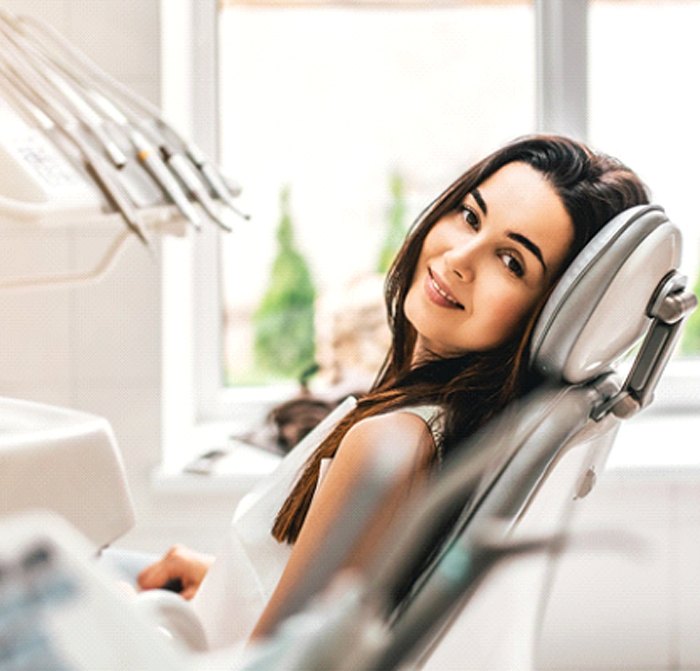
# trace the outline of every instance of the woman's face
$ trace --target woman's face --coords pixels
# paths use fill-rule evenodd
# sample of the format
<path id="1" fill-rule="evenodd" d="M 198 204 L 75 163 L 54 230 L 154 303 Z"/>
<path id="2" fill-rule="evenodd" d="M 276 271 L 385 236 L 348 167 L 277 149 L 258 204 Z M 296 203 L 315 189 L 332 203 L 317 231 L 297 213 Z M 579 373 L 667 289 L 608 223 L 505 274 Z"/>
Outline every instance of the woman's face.
<path id="1" fill-rule="evenodd" d="M 485 351 L 503 344 L 514 336 L 556 275 L 573 241 L 573 225 L 557 193 L 540 173 L 525 163 L 515 162 L 502 167 L 465 198 L 460 207 L 438 220 L 426 237 L 404 306 L 405 315 L 417 332 L 416 358 L 424 355 L 455 356 L 471 351 Z"/>

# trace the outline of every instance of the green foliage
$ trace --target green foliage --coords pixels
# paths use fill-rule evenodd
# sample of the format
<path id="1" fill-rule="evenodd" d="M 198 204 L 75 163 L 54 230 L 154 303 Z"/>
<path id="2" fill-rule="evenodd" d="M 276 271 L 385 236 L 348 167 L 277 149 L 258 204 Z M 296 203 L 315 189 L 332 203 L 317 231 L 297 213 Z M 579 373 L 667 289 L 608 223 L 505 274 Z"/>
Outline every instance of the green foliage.
<path id="1" fill-rule="evenodd" d="M 700 308 L 697 308 L 690 316 L 687 320 L 684 326 L 684 331 L 681 346 L 681 353 L 688 355 L 700 355 Z M 700 297 L 700 273 L 699 273 L 694 286 L 693 290 L 696 296 Z"/>
<path id="2" fill-rule="evenodd" d="M 289 209 L 289 187 L 284 187 L 280 194 L 281 217 L 276 233 L 278 247 L 271 271 L 268 286 L 260 304 L 253 317 L 255 329 L 254 347 L 256 366 L 278 377 L 297 378 L 314 364 L 314 304 L 316 293 L 311 274 L 305 259 L 295 247 L 292 221 Z"/>
<path id="3" fill-rule="evenodd" d="M 383 275 L 388 271 L 397 253 L 403 242 L 406 232 L 405 218 L 406 214 L 406 206 L 404 194 L 404 184 L 403 179 L 399 173 L 392 173 L 390 180 L 392 203 L 388 213 L 385 237 L 379 255 L 376 268 L 377 272 Z"/>

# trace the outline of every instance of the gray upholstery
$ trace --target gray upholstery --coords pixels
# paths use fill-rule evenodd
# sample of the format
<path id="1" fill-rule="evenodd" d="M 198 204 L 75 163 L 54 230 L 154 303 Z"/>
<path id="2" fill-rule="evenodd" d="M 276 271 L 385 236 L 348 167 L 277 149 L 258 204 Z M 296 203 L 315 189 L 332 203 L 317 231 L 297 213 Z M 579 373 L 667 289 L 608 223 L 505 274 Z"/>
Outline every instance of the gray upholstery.
<path id="1" fill-rule="evenodd" d="M 669 270 L 677 267 L 680 259 L 681 239 L 677 227 L 670 222 L 660 206 L 648 205 L 629 209 L 616 217 L 601 230 L 575 259 L 560 280 L 544 308 L 533 333 L 531 348 L 532 366 L 548 377 L 559 377 L 568 383 L 579 383 L 592 378 L 608 368 L 640 338 L 649 324 L 646 308 L 656 286 Z"/>

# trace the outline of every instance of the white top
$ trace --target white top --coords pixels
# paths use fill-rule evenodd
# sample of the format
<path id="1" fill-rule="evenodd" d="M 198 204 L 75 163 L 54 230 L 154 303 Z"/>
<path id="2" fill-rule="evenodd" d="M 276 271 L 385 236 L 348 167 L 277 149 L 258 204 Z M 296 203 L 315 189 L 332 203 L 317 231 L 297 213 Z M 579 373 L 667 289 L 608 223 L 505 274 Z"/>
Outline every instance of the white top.
<path id="1" fill-rule="evenodd" d="M 292 549 L 290 545 L 277 542 L 270 533 L 275 518 L 307 460 L 316 448 L 330 433 L 336 425 L 356 404 L 355 398 L 349 397 L 286 455 L 277 468 L 239 502 L 223 545 L 191 603 L 204 628 L 210 649 L 230 647 L 247 640 L 276 586 L 289 558 Z M 439 422 L 435 421 L 439 411 L 435 405 L 401 409 L 419 415 L 426 421 L 437 441 L 441 440 Z M 325 475 L 329 460 L 324 460 L 319 479 Z"/>

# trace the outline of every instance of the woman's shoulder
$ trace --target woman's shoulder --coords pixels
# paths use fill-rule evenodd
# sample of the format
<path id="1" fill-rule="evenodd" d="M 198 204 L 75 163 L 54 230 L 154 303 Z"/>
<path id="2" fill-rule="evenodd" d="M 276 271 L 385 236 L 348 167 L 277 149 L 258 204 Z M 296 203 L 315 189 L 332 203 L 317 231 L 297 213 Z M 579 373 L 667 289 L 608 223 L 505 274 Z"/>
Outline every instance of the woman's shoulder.
<path id="1" fill-rule="evenodd" d="M 428 430 L 426 418 L 426 414 L 413 408 L 401 408 L 380 414 L 367 417 L 357 422 L 350 430 L 359 434 L 374 435 L 382 436 L 399 430 L 403 430 L 418 433 L 422 433 Z"/>
<path id="2" fill-rule="evenodd" d="M 365 418 L 357 422 L 348 432 L 341 443 L 336 458 L 344 453 L 347 458 L 362 460 L 373 456 L 380 450 L 390 455 L 395 454 L 402 460 L 409 456 L 415 462 L 428 464 L 435 456 L 436 447 L 433 433 L 424 414 L 415 412 L 410 408 L 396 410 Z"/>

